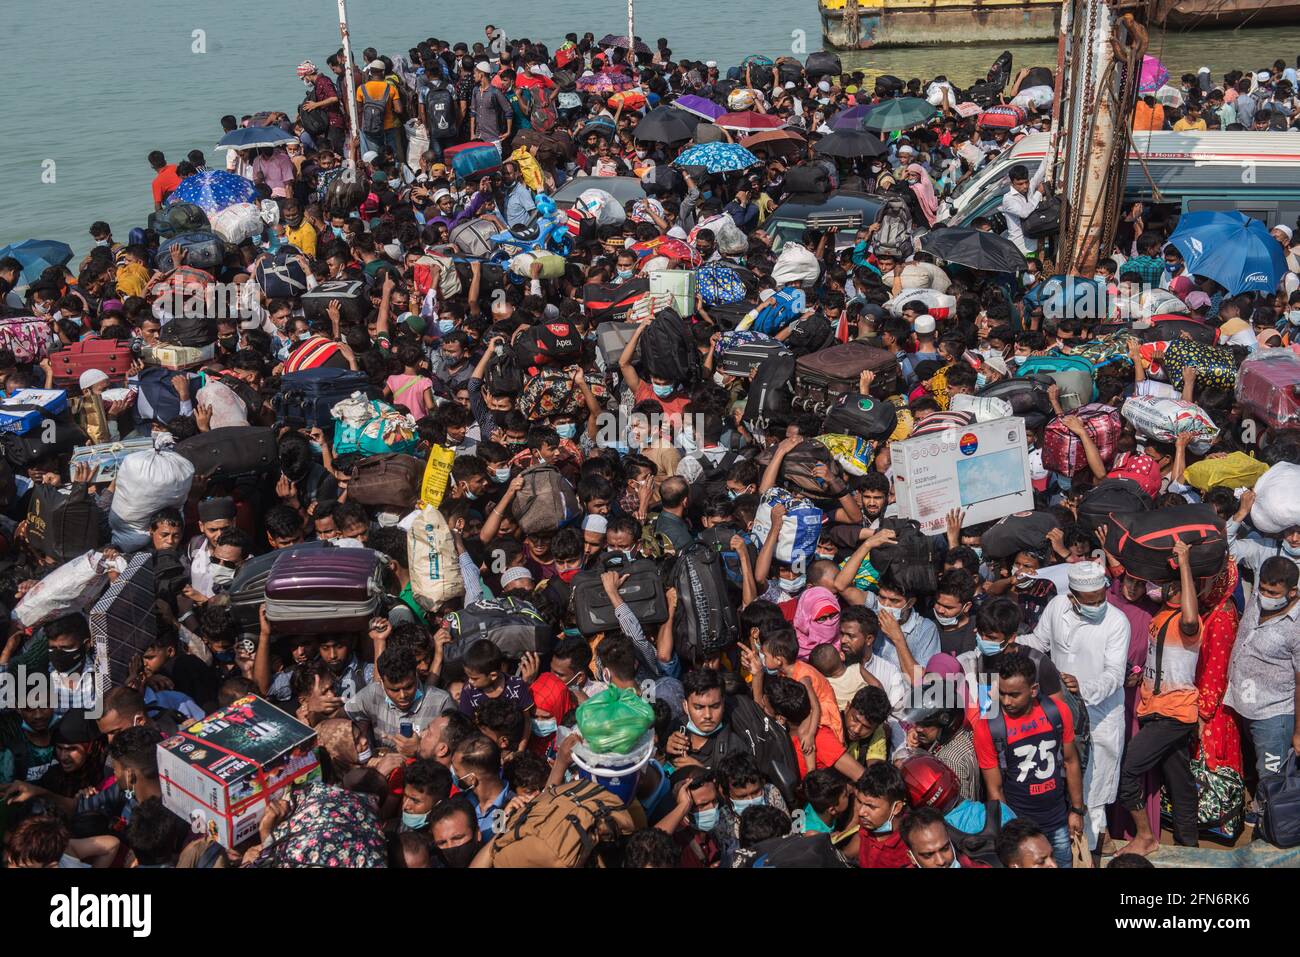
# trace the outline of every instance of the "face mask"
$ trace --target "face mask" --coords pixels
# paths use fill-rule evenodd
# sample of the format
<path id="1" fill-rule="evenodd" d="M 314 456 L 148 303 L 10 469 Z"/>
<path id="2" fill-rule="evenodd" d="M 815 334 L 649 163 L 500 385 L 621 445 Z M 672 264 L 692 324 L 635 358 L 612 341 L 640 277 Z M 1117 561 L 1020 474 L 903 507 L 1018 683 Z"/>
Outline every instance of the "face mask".
<path id="1" fill-rule="evenodd" d="M 894 829 L 893 816 L 892 814 L 888 820 L 872 833 L 879 834 L 891 833 Z"/>
<path id="2" fill-rule="evenodd" d="M 716 371 L 711 375 L 716 385 L 724 388 L 727 386 L 726 377 L 723 373 Z"/>
<path id="3" fill-rule="evenodd" d="M 469 501 L 475 501 L 480 497 L 476 494 L 466 489 L 465 497 Z"/>
<path id="4" fill-rule="evenodd" d="M 1272 599 L 1257 592 L 1256 596 L 1261 609 L 1267 612 L 1275 612 L 1286 606 L 1290 600 L 1286 595 Z"/>
<path id="5" fill-rule="evenodd" d="M 975 554 L 977 558 L 982 561 L 983 559 L 983 550 L 981 546 L 971 546 L 972 550 Z"/>
<path id="6" fill-rule="evenodd" d="M 990 641 L 977 634 L 976 639 L 977 650 L 983 655 L 988 657 L 992 657 L 1002 652 L 1002 645 L 996 642 Z"/>
<path id="7" fill-rule="evenodd" d="M 454 331 L 455 325 L 455 320 L 451 319 L 439 319 L 437 322 L 437 327 L 440 334 L 445 336 Z"/>
<path id="8" fill-rule="evenodd" d="M 426 826 L 430 812 L 419 813 L 407 812 L 403 812 L 401 817 L 402 819 L 402 828 L 405 830 L 418 830 Z"/>
<path id="9" fill-rule="evenodd" d="M 904 620 L 903 616 L 907 613 L 907 608 L 898 608 L 890 606 L 878 605 L 879 610 L 887 614 L 900 622 Z"/>
<path id="10" fill-rule="evenodd" d="M 335 237 L 339 239 L 344 239 L 344 229 L 341 227 L 331 227 L 331 230 Z"/>
<path id="11" fill-rule="evenodd" d="M 373 756 L 371 748 L 366 748 L 366 749 L 358 751 L 357 756 L 357 761 L 358 765 L 365 765 Z"/>
<path id="12" fill-rule="evenodd" d="M 779 673 L 779 668 L 769 666 L 765 653 L 760 651 L 760 663 L 765 673 L 772 675 Z"/>
<path id="13" fill-rule="evenodd" d="M 715 807 L 710 809 L 696 811 L 691 813 L 692 826 L 698 831 L 703 832 L 707 832 L 711 830 L 716 826 L 718 818 L 718 808 Z"/>
<path id="14" fill-rule="evenodd" d="M 221 349 L 227 352 L 235 352 L 238 348 L 238 336 L 219 337 L 217 341 Z"/>
<path id="15" fill-rule="evenodd" d="M 1300 309 L 1293 309 L 1288 311 L 1287 316 L 1288 322 L 1293 325 L 1300 325 Z"/>
<path id="16" fill-rule="evenodd" d="M 543 719 L 535 718 L 531 721 L 533 734 L 539 737 L 547 737 L 556 733 L 558 726 L 558 722 L 553 718 Z"/>
<path id="17" fill-rule="evenodd" d="M 715 734 L 724 726 L 720 724 L 711 731 L 707 732 L 700 730 L 693 720 L 688 719 L 686 726 L 689 732 L 700 737 L 710 737 Z"/>
<path id="18" fill-rule="evenodd" d="M 478 851 L 478 843 L 472 840 L 464 844 L 453 847 L 440 849 L 441 856 L 449 868 L 462 869 L 468 868 L 470 863 Z"/>
<path id="19" fill-rule="evenodd" d="M 1072 603 L 1076 612 L 1084 621 L 1094 624 L 1099 623 L 1105 618 L 1107 610 L 1107 604 L 1103 602 L 1102 604 L 1095 606 L 1084 605 L 1079 603 L 1077 599 L 1072 599 Z"/>
<path id="20" fill-rule="evenodd" d="M 959 619 L 957 616 L 943 616 L 936 613 L 935 617 L 938 624 L 944 627 L 951 627 L 957 623 Z"/>
<path id="21" fill-rule="evenodd" d="M 617 269 L 617 277 L 621 280 L 625 281 L 631 279 L 635 271 L 631 269 Z"/>
<path id="22" fill-rule="evenodd" d="M 728 499 L 732 501 L 736 500 L 738 496 L 736 492 L 731 489 L 727 489 L 727 493 Z"/>
<path id="23" fill-rule="evenodd" d="M 758 806 L 765 806 L 767 802 L 764 796 L 760 795 L 751 798 L 735 800 L 731 804 L 738 815 L 748 808 Z"/>
<path id="24" fill-rule="evenodd" d="M 84 658 L 84 650 L 76 650 L 60 649 L 51 647 L 49 651 L 50 662 L 55 671 L 66 673 L 74 670 L 79 667 Z"/>
<path id="25" fill-rule="evenodd" d="M 562 423 L 556 425 L 555 429 L 558 435 L 564 439 L 573 439 L 576 435 L 577 423 Z"/>
<path id="26" fill-rule="evenodd" d="M 653 384 L 652 388 L 655 395 L 660 398 L 666 398 L 672 395 L 675 389 L 673 385 L 669 384 L 667 385 Z"/>
<path id="27" fill-rule="evenodd" d="M 236 573 L 235 569 L 218 565 L 211 568 L 211 576 L 214 586 L 228 586 L 234 578 Z"/>
<path id="28" fill-rule="evenodd" d="M 1282 543 L 1282 549 L 1284 553 L 1293 558 L 1300 557 L 1300 547 L 1293 546 L 1284 540 Z"/>
<path id="29" fill-rule="evenodd" d="M 499 484 L 504 484 L 510 481 L 511 475 L 511 469 L 507 467 L 495 469 L 494 474 L 495 481 Z"/>
<path id="30" fill-rule="evenodd" d="M 984 373 L 977 373 L 975 387 L 977 391 L 983 388 L 987 384 L 987 379 Z"/>
<path id="31" fill-rule="evenodd" d="M 688 433 L 682 433 L 679 438 L 682 449 L 688 455 L 698 451 L 698 446 L 693 435 Z"/>
<path id="32" fill-rule="evenodd" d="M 219 652 L 212 652 L 213 658 L 218 662 L 224 664 L 232 664 L 235 660 L 235 653 L 232 649 L 231 651 Z"/>
<path id="33" fill-rule="evenodd" d="M 803 588 L 806 581 L 806 575 L 801 575 L 793 579 L 778 579 L 778 583 L 780 590 L 787 594 L 792 594 Z"/>

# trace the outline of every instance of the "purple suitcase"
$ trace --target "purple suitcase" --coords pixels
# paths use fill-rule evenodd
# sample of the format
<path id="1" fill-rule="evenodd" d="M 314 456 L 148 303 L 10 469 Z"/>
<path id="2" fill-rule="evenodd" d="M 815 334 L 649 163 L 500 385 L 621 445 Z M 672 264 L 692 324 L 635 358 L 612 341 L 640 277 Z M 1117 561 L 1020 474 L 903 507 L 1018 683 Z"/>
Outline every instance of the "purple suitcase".
<path id="1" fill-rule="evenodd" d="M 378 610 L 383 593 L 381 576 L 382 566 L 375 551 L 362 548 L 333 548 L 317 550 L 289 551 L 277 559 L 265 584 L 267 618 L 280 634 L 311 634 L 362 631 Z"/>

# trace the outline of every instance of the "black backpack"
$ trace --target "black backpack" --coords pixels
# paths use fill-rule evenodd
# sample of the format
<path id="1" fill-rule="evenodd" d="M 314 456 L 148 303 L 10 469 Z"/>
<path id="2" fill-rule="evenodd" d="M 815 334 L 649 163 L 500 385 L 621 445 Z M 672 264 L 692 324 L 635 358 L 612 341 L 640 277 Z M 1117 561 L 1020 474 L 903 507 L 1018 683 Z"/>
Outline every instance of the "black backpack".
<path id="1" fill-rule="evenodd" d="M 739 739 L 753 756 L 759 768 L 773 785 L 781 792 L 787 806 L 794 806 L 794 799 L 799 780 L 797 760 L 789 734 L 766 714 L 750 697 L 736 696 L 727 700 L 726 722 L 733 738 Z"/>
<path id="2" fill-rule="evenodd" d="M 829 433 L 847 434 L 870 440 L 885 440 L 892 434 L 897 424 L 897 409 L 891 402 L 855 393 L 844 394 L 826 413 L 824 430 Z"/>
<path id="3" fill-rule="evenodd" d="M 766 840 L 754 846 L 751 868 L 849 868 L 849 864 L 831 842 L 830 835 L 825 833 L 804 833 L 787 835 Z"/>
<path id="4" fill-rule="evenodd" d="M 390 84 L 385 83 L 385 90 L 381 99 L 372 98 L 363 83 L 361 90 L 363 99 L 360 120 L 360 131 L 370 136 L 378 136 L 384 133 L 384 125 L 388 104 L 394 92 Z"/>
<path id="5" fill-rule="evenodd" d="M 1075 747 L 1080 764 L 1080 774 L 1085 773 L 1090 755 L 1090 722 L 1086 707 L 1080 698 L 1062 686 L 1059 696 L 1070 712 L 1074 727 Z M 1001 771 L 1007 768 L 1005 754 L 1007 740 L 1006 717 L 1001 711 L 996 715 L 991 715 L 986 720 Z M 1037 700 L 1058 735 L 1063 735 L 1063 723 L 1058 705 L 1051 695 L 1039 695 Z"/>
<path id="6" fill-rule="evenodd" d="M 506 350 L 491 359 L 485 372 L 483 384 L 495 395 L 517 395 L 522 391 L 524 384 L 524 377 L 515 352 L 511 350 Z"/>
<path id="7" fill-rule="evenodd" d="M 692 542 L 677 556 L 672 575 L 672 583 L 678 593 L 678 604 L 673 620 L 674 645 L 680 658 L 686 663 L 694 665 L 732 646 L 738 639 L 740 627 L 736 608 L 729 596 L 721 557 L 715 549 L 701 542 Z"/>
<path id="8" fill-rule="evenodd" d="M 896 544 L 879 546 L 872 551 L 871 557 L 872 563 L 882 577 L 888 574 L 909 593 L 920 595 L 933 594 L 937 586 L 937 578 L 933 563 L 933 550 L 930 540 L 921 530 L 919 523 L 914 520 L 890 517 L 881 519 L 879 529 L 895 531 Z"/>
<path id="9" fill-rule="evenodd" d="M 674 309 L 668 308 L 657 313 L 642 336 L 640 342 L 641 361 L 648 376 L 663 378 L 676 383 L 689 384 L 696 380 L 700 363 L 700 357 L 688 324 Z"/>
<path id="10" fill-rule="evenodd" d="M 778 355 L 761 362 L 750 386 L 742 417 L 742 423 L 751 434 L 760 435 L 772 424 L 781 425 L 789 422 L 793 416 L 791 383 L 795 373 L 797 359 L 792 355 Z"/>
<path id="11" fill-rule="evenodd" d="M 428 135 L 435 140 L 453 137 L 457 132 L 455 103 L 451 93 L 445 86 L 434 88 L 430 86 L 425 88 L 423 95 L 425 111 L 429 126 Z"/>
<path id="12" fill-rule="evenodd" d="M 992 868 L 1001 868 L 1002 864 L 996 853 L 996 841 L 1001 829 L 1001 802 L 987 799 L 984 803 L 985 811 L 985 823 L 980 832 L 973 834 L 961 831 L 949 824 L 945 824 L 950 841 L 956 851 L 974 861 L 988 865 Z"/>
<path id="13" fill-rule="evenodd" d="M 328 111 L 324 109 L 307 110 L 304 108 L 306 103 L 314 101 L 314 90 L 308 93 L 298 111 L 298 119 L 304 130 L 314 138 L 328 132 L 329 125 Z"/>

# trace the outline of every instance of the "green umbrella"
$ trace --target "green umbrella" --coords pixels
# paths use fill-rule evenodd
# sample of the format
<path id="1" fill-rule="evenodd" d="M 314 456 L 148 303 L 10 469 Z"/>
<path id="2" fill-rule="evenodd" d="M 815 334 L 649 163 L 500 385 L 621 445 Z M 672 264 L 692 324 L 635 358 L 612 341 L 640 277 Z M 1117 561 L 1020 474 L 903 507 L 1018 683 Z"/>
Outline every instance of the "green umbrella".
<path id="1" fill-rule="evenodd" d="M 866 115 L 862 122 L 862 129 L 874 132 L 890 132 L 908 129 L 924 123 L 938 115 L 940 111 L 925 100 L 915 97 L 905 97 L 889 100 L 877 106 Z"/>

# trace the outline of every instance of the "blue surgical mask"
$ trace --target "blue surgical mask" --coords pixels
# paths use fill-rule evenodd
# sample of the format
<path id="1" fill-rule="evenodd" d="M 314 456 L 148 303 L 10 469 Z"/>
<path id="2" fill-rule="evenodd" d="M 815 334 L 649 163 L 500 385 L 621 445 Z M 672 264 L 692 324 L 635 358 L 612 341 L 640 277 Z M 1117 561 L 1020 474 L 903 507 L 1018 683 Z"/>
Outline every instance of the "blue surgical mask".
<path id="1" fill-rule="evenodd" d="M 564 439 L 573 439 L 576 435 L 577 428 L 576 423 L 560 423 L 555 426 L 555 430 L 560 437 Z"/>
<path id="2" fill-rule="evenodd" d="M 778 587 L 787 594 L 792 594 L 802 589 L 806 582 L 806 575 L 800 575 L 793 579 L 786 579 L 782 578 L 778 579 Z"/>
<path id="3" fill-rule="evenodd" d="M 728 499 L 734 501 L 738 496 L 736 492 L 728 487 L 727 492 Z"/>
<path id="4" fill-rule="evenodd" d="M 672 395 L 676 388 L 671 384 L 665 385 L 653 384 L 652 389 L 655 395 L 660 398 L 666 398 Z"/>
<path id="5" fill-rule="evenodd" d="M 335 237 L 339 239 L 345 239 L 344 229 L 341 227 L 331 227 L 331 230 Z"/>
<path id="6" fill-rule="evenodd" d="M 455 328 L 455 320 L 451 319 L 439 319 L 437 322 L 437 327 L 440 335 L 449 335 Z"/>
<path id="7" fill-rule="evenodd" d="M 983 560 L 983 550 L 981 546 L 971 546 L 972 550 L 975 554 L 978 559 Z"/>
<path id="8" fill-rule="evenodd" d="M 430 812 L 419 813 L 407 812 L 402 812 L 402 827 L 407 830 L 418 830 L 423 828 L 427 825 Z"/>
<path id="9" fill-rule="evenodd" d="M 703 832 L 711 831 L 717 824 L 719 811 L 717 807 L 707 809 L 694 811 L 691 815 L 692 826 L 698 831 Z"/>
<path id="10" fill-rule="evenodd" d="M 479 496 L 472 492 L 467 489 L 465 495 L 466 499 L 469 501 L 474 501 L 478 500 Z"/>
<path id="11" fill-rule="evenodd" d="M 494 474 L 495 481 L 499 484 L 504 484 L 510 481 L 511 477 L 511 470 L 508 466 L 495 469 Z"/>
<path id="12" fill-rule="evenodd" d="M 992 657 L 1002 653 L 1002 645 L 997 642 L 987 640 L 977 633 L 976 640 L 977 649 L 983 656 Z"/>
<path id="13" fill-rule="evenodd" d="M 756 806 L 762 806 L 767 804 L 766 797 L 761 794 L 751 798 L 735 800 L 732 801 L 732 806 L 736 813 L 740 814 L 748 808 Z"/>
<path id="14" fill-rule="evenodd" d="M 760 651 L 760 663 L 765 673 L 769 675 L 774 675 L 778 674 L 780 669 L 776 667 L 769 666 L 765 653 Z"/>
<path id="15" fill-rule="evenodd" d="M 1084 621 L 1094 624 L 1100 623 L 1105 617 L 1107 612 L 1107 604 L 1104 602 L 1099 605 L 1093 606 L 1081 604 L 1077 599 L 1073 599 L 1072 603 L 1076 612 Z"/>
<path id="16" fill-rule="evenodd" d="M 624 281 L 631 279 L 634 274 L 634 270 L 630 269 L 617 269 L 617 278 Z"/>
<path id="17" fill-rule="evenodd" d="M 1282 545 L 1282 549 L 1285 554 L 1292 558 L 1300 557 L 1300 548 L 1295 547 L 1283 539 Z"/>
<path id="18" fill-rule="evenodd" d="M 975 387 L 977 391 L 981 389 L 986 385 L 987 379 L 984 373 L 977 373 Z"/>
<path id="19" fill-rule="evenodd" d="M 532 721 L 532 729 L 534 734 L 539 737 L 547 737 L 556 733 L 558 726 L 558 722 L 553 718 L 544 719 L 534 718 Z"/>
<path id="20" fill-rule="evenodd" d="M 686 726 L 689 732 L 700 737 L 710 737 L 718 732 L 723 726 L 721 723 L 711 731 L 707 732 L 700 729 L 692 720 L 688 719 Z"/>

